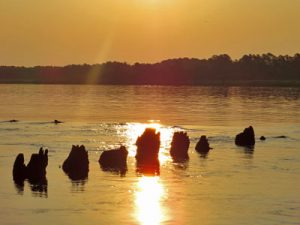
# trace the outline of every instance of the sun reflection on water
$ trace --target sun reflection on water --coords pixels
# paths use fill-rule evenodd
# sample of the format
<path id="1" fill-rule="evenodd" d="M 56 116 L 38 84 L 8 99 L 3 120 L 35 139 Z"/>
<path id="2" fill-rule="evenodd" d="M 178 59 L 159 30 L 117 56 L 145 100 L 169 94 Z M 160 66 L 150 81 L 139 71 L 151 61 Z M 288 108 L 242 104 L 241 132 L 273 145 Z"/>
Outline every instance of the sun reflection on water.
<path id="1" fill-rule="evenodd" d="M 147 177 L 145 176 L 140 178 L 137 184 L 137 190 L 135 194 L 136 217 L 138 221 L 139 221 L 141 225 L 157 225 L 161 223 L 165 219 L 166 215 L 165 211 L 161 204 L 162 199 L 166 194 L 163 186 L 160 181 L 159 177 Z"/>
<path id="2" fill-rule="evenodd" d="M 138 137 L 143 133 L 146 128 L 152 128 L 156 129 L 157 132 L 160 132 L 160 136 L 161 142 L 159 157 L 160 163 L 163 163 L 171 159 L 170 158 L 169 153 L 168 153 L 173 134 L 175 130 L 173 128 L 165 127 L 158 123 L 151 122 L 149 123 L 128 123 L 127 126 L 125 133 L 127 140 L 129 155 L 130 156 L 135 156 L 136 152 L 136 148 L 135 143 Z"/>

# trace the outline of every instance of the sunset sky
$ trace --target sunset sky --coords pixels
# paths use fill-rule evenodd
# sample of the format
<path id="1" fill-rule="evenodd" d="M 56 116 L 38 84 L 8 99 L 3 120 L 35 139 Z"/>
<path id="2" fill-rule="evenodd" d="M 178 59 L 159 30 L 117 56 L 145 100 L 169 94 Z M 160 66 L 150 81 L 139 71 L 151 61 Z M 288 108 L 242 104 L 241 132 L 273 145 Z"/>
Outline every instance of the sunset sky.
<path id="1" fill-rule="evenodd" d="M 111 60 L 133 63 L 138 62 L 157 62 L 168 58 L 189 57 L 206 58 L 216 54 L 226 53 L 238 59 L 242 54 L 271 52 L 275 54 L 288 54 L 292 55 L 300 51 L 300 0 L 294 0 L 85 0 L 53 0 L 49 1 L 31 0 L 0 0 L 0 65 L 22 65 L 26 66 L 41 65 L 59 65 L 89 63 L 99 63 Z"/>

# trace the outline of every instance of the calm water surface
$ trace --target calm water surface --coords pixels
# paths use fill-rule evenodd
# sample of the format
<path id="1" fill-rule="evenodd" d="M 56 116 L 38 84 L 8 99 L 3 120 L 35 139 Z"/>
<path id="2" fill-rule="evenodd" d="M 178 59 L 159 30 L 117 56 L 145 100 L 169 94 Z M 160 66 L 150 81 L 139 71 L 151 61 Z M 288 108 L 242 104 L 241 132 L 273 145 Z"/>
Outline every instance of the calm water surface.
<path id="1" fill-rule="evenodd" d="M 250 88 L 129 86 L 0 85 L 0 224 L 70 224 L 74 225 L 91 224 L 139 224 L 143 225 L 178 224 L 300 224 L 300 88 Z M 12 167 L 17 154 L 23 151 L 27 163 L 32 153 L 37 152 L 40 146 L 48 147 L 49 151 L 49 164 L 47 168 L 47 185 L 38 188 L 26 182 L 24 187 L 16 186 L 12 179 Z M 160 169 L 160 176 L 149 177 L 136 173 L 135 159 L 136 139 L 146 127 L 153 127 L 161 132 Z M 90 171 L 86 180 L 73 182 L 63 172 L 60 167 L 69 153 L 72 144 L 84 144 L 89 151 Z M 114 173 L 102 171 L 98 163 L 99 156 L 103 150 L 114 148 L 122 143 L 129 148 L 128 170 L 124 177 Z M 189 133 L 191 141 L 189 152 L 190 158 L 189 162 L 181 164 L 174 164 L 168 154 L 173 131 L 183 130 Z M 254 125 L 257 141 L 253 151 L 234 145 L 234 136 L 248 125 Z M 204 134 L 208 136 L 210 144 L 214 149 L 205 157 L 201 157 L 193 150 L 199 137 Z M 55 119 L 62 120 L 66 123 L 56 125 L 49 123 Z M 257 139 L 263 134 L 268 139 L 264 142 Z M 11 119 L 19 119 L 18 123 L 5 122 Z M 285 134 L 285 139 L 274 138 Z"/>

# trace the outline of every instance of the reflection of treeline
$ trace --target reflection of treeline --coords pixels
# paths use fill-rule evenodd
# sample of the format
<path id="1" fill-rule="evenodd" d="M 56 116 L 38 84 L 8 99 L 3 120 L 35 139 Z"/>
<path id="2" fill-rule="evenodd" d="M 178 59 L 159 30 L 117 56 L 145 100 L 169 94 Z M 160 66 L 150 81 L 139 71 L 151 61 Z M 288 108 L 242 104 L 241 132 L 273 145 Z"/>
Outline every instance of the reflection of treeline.
<path id="1" fill-rule="evenodd" d="M 227 55 L 217 55 L 207 59 L 183 58 L 166 60 L 159 63 L 151 64 L 144 64 L 138 63 L 131 65 L 125 63 L 113 62 L 109 62 L 101 64 L 89 65 L 85 64 L 81 65 L 70 65 L 62 67 L 46 66 L 26 67 L 0 66 L 0 83 L 32 83 L 55 84 L 147 84 L 170 85 L 199 85 L 214 84 L 219 85 L 242 84 L 271 84 L 299 85 L 300 81 L 300 53 L 293 56 L 275 56 L 269 53 L 261 55 L 245 55 L 241 58 L 237 60 L 233 60 Z"/>

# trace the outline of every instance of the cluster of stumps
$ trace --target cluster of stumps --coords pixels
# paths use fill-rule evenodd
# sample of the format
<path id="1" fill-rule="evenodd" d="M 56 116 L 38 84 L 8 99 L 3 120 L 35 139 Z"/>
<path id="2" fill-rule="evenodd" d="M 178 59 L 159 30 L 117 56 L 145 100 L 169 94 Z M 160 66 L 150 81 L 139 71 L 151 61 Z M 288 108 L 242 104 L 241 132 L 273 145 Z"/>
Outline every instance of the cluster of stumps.
<path id="1" fill-rule="evenodd" d="M 152 175 L 159 174 L 159 166 L 160 133 L 152 128 L 146 128 L 143 134 L 137 138 L 136 144 L 137 148 L 136 156 L 137 172 L 144 174 L 150 174 Z M 32 182 L 39 182 L 45 179 L 46 173 L 46 168 L 48 164 L 48 151 L 46 148 L 45 152 L 42 147 L 37 154 L 32 154 L 30 161 L 26 167 L 24 163 L 24 156 L 21 152 L 16 158 L 13 169 L 13 177 L 16 183 L 24 182 L 25 178 Z M 67 175 L 73 180 L 81 180 L 87 178 L 89 170 L 89 164 L 88 153 L 83 145 L 79 146 L 75 146 L 73 145 L 68 157 L 63 163 L 62 168 Z M 125 146 L 121 146 L 117 149 L 104 151 L 99 158 L 99 164 L 104 171 L 116 171 L 124 174 L 127 170 L 127 158 L 128 152 Z M 175 132 L 172 139 L 170 151 L 171 156 L 175 162 L 183 162 L 189 159 L 188 151 L 190 144 L 189 138 L 186 132 Z M 255 144 L 255 137 L 253 127 L 250 126 L 236 136 L 235 141 L 235 145 L 251 147 Z M 206 136 L 202 135 L 200 138 L 195 148 L 196 151 L 202 155 L 206 155 L 212 148 L 210 147 Z"/>

